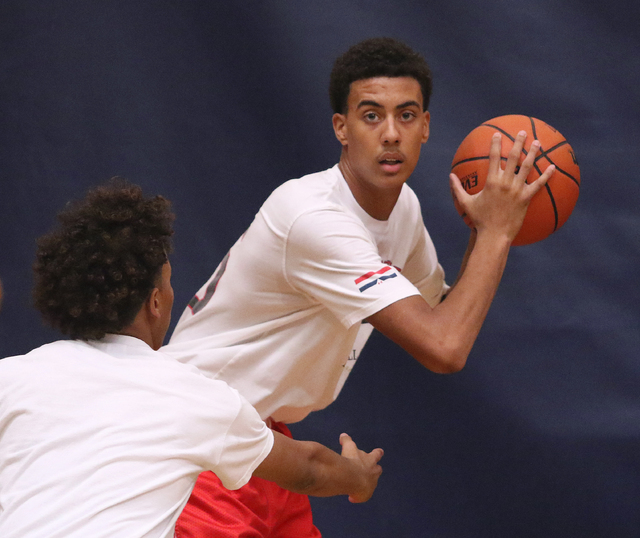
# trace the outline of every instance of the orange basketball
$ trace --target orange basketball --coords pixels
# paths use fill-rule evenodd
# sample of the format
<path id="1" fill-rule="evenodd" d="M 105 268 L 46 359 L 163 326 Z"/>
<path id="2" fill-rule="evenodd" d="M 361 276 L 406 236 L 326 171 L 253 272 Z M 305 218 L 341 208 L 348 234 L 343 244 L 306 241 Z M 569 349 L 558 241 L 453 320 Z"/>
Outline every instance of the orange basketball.
<path id="1" fill-rule="evenodd" d="M 537 139 L 541 145 L 533 167 L 526 179 L 527 183 L 535 181 L 550 164 L 555 164 L 556 170 L 545 186 L 532 199 L 520 231 L 514 240 L 512 245 L 524 245 L 533 243 L 544 239 L 561 227 L 567 221 L 574 208 L 580 191 L 580 171 L 574 151 L 565 138 L 555 129 L 539 119 L 522 115 L 505 115 L 488 120 L 470 132 L 458 147 L 452 162 L 451 171 L 457 175 L 466 191 L 471 194 L 479 192 L 484 186 L 488 171 L 490 146 L 493 134 L 497 131 L 503 134 L 501 159 L 503 168 L 510 150 L 517 134 L 521 130 L 527 131 L 527 135 L 519 162 L 521 164 L 528 152 L 532 142 Z M 454 198 L 455 207 L 469 226 L 474 226 Z"/>

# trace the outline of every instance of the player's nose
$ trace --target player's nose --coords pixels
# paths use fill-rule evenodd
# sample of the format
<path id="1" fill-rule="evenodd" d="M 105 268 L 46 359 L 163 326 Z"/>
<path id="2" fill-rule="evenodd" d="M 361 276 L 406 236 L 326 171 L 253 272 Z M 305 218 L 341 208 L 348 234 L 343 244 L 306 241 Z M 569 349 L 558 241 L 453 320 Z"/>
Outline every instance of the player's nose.
<path id="1" fill-rule="evenodd" d="M 398 128 L 397 124 L 394 118 L 390 116 L 385 120 L 384 124 L 384 128 L 382 134 L 382 140 L 383 144 L 396 144 L 400 142 L 400 132 Z"/>

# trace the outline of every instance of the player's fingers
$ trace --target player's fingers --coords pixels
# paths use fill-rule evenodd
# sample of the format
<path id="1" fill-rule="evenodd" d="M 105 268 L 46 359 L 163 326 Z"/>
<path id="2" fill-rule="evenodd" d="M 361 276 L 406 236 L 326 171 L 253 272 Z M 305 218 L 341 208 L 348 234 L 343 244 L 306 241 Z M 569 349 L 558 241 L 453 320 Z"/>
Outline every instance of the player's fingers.
<path id="1" fill-rule="evenodd" d="M 527 135 L 526 131 L 522 130 L 517 134 L 512 147 L 509 152 L 504 171 L 503 177 L 508 180 L 514 177 L 518 165 L 525 139 L 526 139 Z"/>
<path id="2" fill-rule="evenodd" d="M 531 144 L 527 155 L 523 161 L 519 171 L 516 177 L 517 177 L 519 181 L 525 182 L 533 165 L 534 165 L 536 156 L 540 148 L 540 143 L 538 140 L 534 140 Z"/>
<path id="3" fill-rule="evenodd" d="M 548 181 L 555 171 L 556 168 L 555 165 L 549 165 L 545 170 L 537 179 L 528 186 L 528 194 L 531 199 Z"/>
<path id="4" fill-rule="evenodd" d="M 488 177 L 495 177 L 499 173 L 501 157 L 502 138 L 501 133 L 497 132 L 492 136 L 489 156 Z"/>

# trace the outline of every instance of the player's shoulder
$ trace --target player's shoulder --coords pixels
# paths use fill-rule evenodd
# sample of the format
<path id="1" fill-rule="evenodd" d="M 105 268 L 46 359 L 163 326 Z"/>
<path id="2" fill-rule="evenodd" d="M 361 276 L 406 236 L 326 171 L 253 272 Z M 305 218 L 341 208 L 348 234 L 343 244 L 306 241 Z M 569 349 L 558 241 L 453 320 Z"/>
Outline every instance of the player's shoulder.
<path id="1" fill-rule="evenodd" d="M 296 209 L 307 208 L 335 203 L 335 193 L 340 176 L 336 166 L 326 170 L 309 174 L 287 181 L 275 189 L 264 204 L 264 208 L 277 207 L 280 211 L 287 208 Z"/>
<path id="2" fill-rule="evenodd" d="M 323 214 L 327 211 L 334 212 L 344 210 L 340 197 L 340 182 L 341 176 L 337 166 L 324 171 L 306 175 L 286 182 L 275 189 L 260 209 L 259 214 L 271 229 L 278 230 L 286 235 L 295 222 L 302 216 Z"/>
<path id="3" fill-rule="evenodd" d="M 13 359 L 11 360 L 29 359 L 33 360 L 45 357 L 63 355 L 74 354 L 79 353 L 89 347 L 85 342 L 78 340 L 60 340 L 44 344 L 34 349 L 23 355 L 19 355 L 8 357 L 5 360 Z"/>
<path id="4" fill-rule="evenodd" d="M 60 340 L 54 342 L 45 344 L 32 350 L 26 354 L 7 357 L 0 360 L 0 371 L 3 375 L 7 375 L 11 372 L 18 373 L 33 370 L 45 375 L 47 367 L 57 368 L 52 364 L 60 359 L 70 360 L 71 358 L 85 354 L 88 347 L 84 342 L 72 340 Z"/>

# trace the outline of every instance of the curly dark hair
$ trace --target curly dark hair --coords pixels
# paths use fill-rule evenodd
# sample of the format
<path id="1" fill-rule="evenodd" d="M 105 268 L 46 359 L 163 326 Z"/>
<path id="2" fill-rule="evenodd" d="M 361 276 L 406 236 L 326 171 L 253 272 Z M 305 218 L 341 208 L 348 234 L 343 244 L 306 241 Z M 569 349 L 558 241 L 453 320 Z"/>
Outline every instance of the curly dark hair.
<path id="1" fill-rule="evenodd" d="M 169 201 L 161 196 L 145 198 L 141 188 L 120 177 L 114 177 L 105 184 L 89 191 L 83 200 L 71 202 L 58 215 L 59 227 L 38 239 L 36 259 L 34 264 L 35 282 L 33 293 L 34 305 L 41 313 L 46 323 L 74 339 L 100 339 L 107 333 L 118 333 L 132 322 L 158 281 L 171 249 L 172 226 L 174 218 Z"/>
<path id="2" fill-rule="evenodd" d="M 432 91 L 432 77 L 431 72 L 424 58 L 405 44 L 392 38 L 379 37 L 369 39 L 352 46 L 335 61 L 330 78 L 329 92 L 331 105 L 334 112 L 343 114 L 347 112 L 347 102 L 351 83 L 360 80 L 378 77 L 412 77 L 418 81 L 421 87 L 423 99 L 423 110 L 427 111 Z"/>

